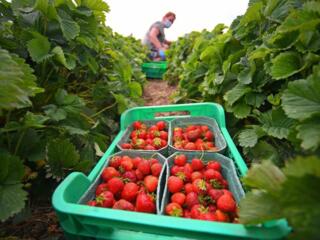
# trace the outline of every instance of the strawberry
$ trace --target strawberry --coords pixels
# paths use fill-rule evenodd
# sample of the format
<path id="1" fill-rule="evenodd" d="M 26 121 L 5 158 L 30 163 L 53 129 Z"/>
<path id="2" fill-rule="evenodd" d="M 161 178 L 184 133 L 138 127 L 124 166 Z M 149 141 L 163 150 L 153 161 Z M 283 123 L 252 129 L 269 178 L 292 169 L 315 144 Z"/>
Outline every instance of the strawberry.
<path id="1" fill-rule="evenodd" d="M 87 205 L 90 206 L 97 206 L 98 205 L 96 201 L 95 200 L 91 200 L 87 202 Z"/>
<path id="2" fill-rule="evenodd" d="M 112 178 L 115 177 L 119 177 L 120 175 L 120 173 L 113 167 L 106 167 L 103 171 L 101 175 L 102 179 L 106 182 Z"/>
<path id="3" fill-rule="evenodd" d="M 151 127 L 150 125 L 149 132 L 154 131 L 159 131 L 159 129 L 156 125 L 152 125 Z"/>
<path id="4" fill-rule="evenodd" d="M 185 150 L 196 150 L 196 145 L 192 142 L 188 142 L 184 147 Z"/>
<path id="5" fill-rule="evenodd" d="M 160 121 L 156 123 L 156 125 L 160 131 L 165 129 L 166 127 L 166 123 L 164 121 Z"/>
<path id="6" fill-rule="evenodd" d="M 183 216 L 185 218 L 191 218 L 191 214 L 190 210 L 186 209 L 184 209 Z"/>
<path id="7" fill-rule="evenodd" d="M 171 202 L 179 204 L 181 206 L 183 206 L 184 202 L 185 202 L 186 196 L 184 193 L 178 192 L 176 193 L 174 193 L 171 197 Z"/>
<path id="8" fill-rule="evenodd" d="M 167 145 L 167 141 L 162 139 L 161 140 L 161 147 L 166 147 Z"/>
<path id="9" fill-rule="evenodd" d="M 221 172 L 221 164 L 219 162 L 215 161 L 209 161 L 207 164 L 207 169 L 211 169 Z"/>
<path id="10" fill-rule="evenodd" d="M 205 125 L 201 125 L 203 126 L 200 126 L 202 132 L 207 132 L 209 129 L 209 127 Z"/>
<path id="11" fill-rule="evenodd" d="M 213 133 L 211 131 L 207 131 L 204 135 L 204 139 L 208 141 L 212 141 L 214 137 Z"/>
<path id="12" fill-rule="evenodd" d="M 149 144 L 145 146 L 144 149 L 145 150 L 156 150 L 156 148 L 150 144 Z"/>
<path id="13" fill-rule="evenodd" d="M 135 172 L 137 179 L 138 180 L 143 180 L 144 176 L 144 174 L 138 169 L 136 169 Z"/>
<path id="14" fill-rule="evenodd" d="M 114 194 L 113 196 L 112 192 L 109 191 L 105 191 L 101 193 L 96 199 L 97 205 L 99 205 L 99 206 L 108 208 L 112 207 L 115 201 L 114 198 Z"/>
<path id="15" fill-rule="evenodd" d="M 193 130 L 187 131 L 187 138 L 190 142 L 194 142 L 200 137 L 201 133 L 199 129 L 197 129 Z"/>
<path id="16" fill-rule="evenodd" d="M 156 207 L 154 201 L 151 196 L 150 196 L 143 192 L 140 192 L 137 197 L 136 202 L 136 211 L 140 212 L 155 213 L 156 209 Z"/>
<path id="17" fill-rule="evenodd" d="M 142 124 L 143 123 L 139 121 L 135 121 L 134 123 L 133 121 L 133 128 L 137 130 L 141 129 Z"/>
<path id="18" fill-rule="evenodd" d="M 224 212 L 234 212 L 236 209 L 236 203 L 232 197 L 228 194 L 223 194 L 217 201 L 217 208 Z"/>
<path id="19" fill-rule="evenodd" d="M 192 182 L 193 187 L 193 191 L 199 194 L 202 194 L 206 192 L 207 191 L 207 187 L 206 182 L 202 179 L 197 179 Z"/>
<path id="20" fill-rule="evenodd" d="M 96 196 L 100 195 L 101 193 L 108 190 L 107 183 L 102 183 L 98 185 L 96 189 Z"/>
<path id="21" fill-rule="evenodd" d="M 215 212 L 217 209 L 215 205 L 211 204 L 210 205 L 209 203 L 208 208 L 210 212 Z"/>
<path id="22" fill-rule="evenodd" d="M 137 132 L 137 137 L 140 139 L 146 139 L 147 134 L 146 130 L 142 129 Z"/>
<path id="23" fill-rule="evenodd" d="M 187 159 L 186 155 L 182 154 L 178 154 L 180 155 L 176 155 L 174 159 L 174 164 L 180 166 L 184 166 L 186 164 L 187 160 Z"/>
<path id="24" fill-rule="evenodd" d="M 142 158 L 140 157 L 136 157 L 132 159 L 133 166 L 135 169 L 139 166 L 138 165 L 142 160 Z"/>
<path id="25" fill-rule="evenodd" d="M 148 192 L 154 192 L 157 188 L 158 182 L 158 178 L 154 176 L 150 175 L 149 175 L 144 178 L 144 184 Z"/>
<path id="26" fill-rule="evenodd" d="M 155 163 L 151 165 L 151 172 L 153 176 L 158 177 L 159 177 L 160 174 L 162 169 L 162 165 L 159 163 Z"/>
<path id="27" fill-rule="evenodd" d="M 197 127 L 193 125 L 190 125 L 186 127 L 185 131 L 187 132 L 197 129 Z"/>
<path id="28" fill-rule="evenodd" d="M 230 222 L 230 218 L 229 218 L 228 214 L 227 214 L 222 211 L 218 209 L 218 211 L 217 209 L 215 213 L 216 215 L 217 221 L 222 222 Z"/>
<path id="29" fill-rule="evenodd" d="M 202 170 L 204 167 L 204 165 L 201 159 L 193 158 L 191 164 L 193 170 L 195 171 Z"/>
<path id="30" fill-rule="evenodd" d="M 120 166 L 121 160 L 122 159 L 121 156 L 115 156 L 111 158 L 110 161 L 109 166 L 111 167 L 118 168 Z"/>
<path id="31" fill-rule="evenodd" d="M 183 215 L 183 210 L 181 206 L 177 203 L 174 202 L 172 203 L 167 204 L 165 210 L 166 214 L 171 216 L 182 217 Z"/>
<path id="32" fill-rule="evenodd" d="M 198 196 L 195 192 L 191 192 L 186 195 L 185 203 L 187 207 L 187 208 L 191 209 L 194 205 L 199 204 L 199 201 Z"/>
<path id="33" fill-rule="evenodd" d="M 191 183 L 187 183 L 186 185 L 185 183 L 184 189 L 186 194 L 191 193 L 189 192 L 193 192 L 193 187 Z"/>
<path id="34" fill-rule="evenodd" d="M 129 171 L 133 169 L 133 163 L 131 158 L 127 156 L 123 156 L 122 159 L 121 163 L 120 164 L 120 168 L 124 170 L 125 171 Z"/>
<path id="35" fill-rule="evenodd" d="M 138 168 L 143 175 L 147 175 L 150 174 L 151 170 L 150 164 L 149 161 L 144 159 L 145 160 L 143 160 L 139 163 Z"/>
<path id="36" fill-rule="evenodd" d="M 214 200 L 215 202 L 224 194 L 222 190 L 214 189 L 212 189 L 208 191 L 208 195 L 212 198 L 210 199 Z"/>
<path id="37" fill-rule="evenodd" d="M 171 193 L 175 193 L 181 191 L 181 189 L 182 189 L 184 185 L 182 180 L 178 177 L 174 176 L 170 176 L 168 179 L 168 188 Z"/>
<path id="38" fill-rule="evenodd" d="M 157 137 L 153 139 L 152 146 L 153 146 L 157 149 L 163 148 L 162 147 L 162 143 L 161 138 Z"/>
<path id="39" fill-rule="evenodd" d="M 198 171 L 194 171 L 196 172 L 192 172 L 191 179 L 192 182 L 197 179 L 202 179 L 203 177 L 202 173 Z"/>
<path id="40" fill-rule="evenodd" d="M 160 131 L 160 136 L 159 137 L 164 140 L 167 140 L 168 138 L 168 132 L 164 131 Z"/>
<path id="41" fill-rule="evenodd" d="M 108 190 L 114 194 L 120 193 L 123 189 L 124 185 L 123 181 L 120 178 L 116 177 L 111 179 L 107 182 L 107 184 Z"/>
<path id="42" fill-rule="evenodd" d="M 210 212 L 206 212 L 206 213 L 201 214 L 199 217 L 200 220 L 215 221 L 217 221 L 217 217 L 216 217 L 215 213 Z"/>
<path id="43" fill-rule="evenodd" d="M 132 149 L 132 145 L 129 143 L 124 143 L 120 145 L 122 149 Z"/>
<path id="44" fill-rule="evenodd" d="M 207 169 L 206 171 L 205 169 L 204 176 L 207 181 L 209 181 L 210 179 L 214 179 L 216 175 L 215 173 L 216 171 L 212 169 Z"/>
<path id="45" fill-rule="evenodd" d="M 205 212 L 205 208 L 201 205 L 200 204 L 196 204 L 192 206 L 191 211 L 191 218 L 195 219 L 199 219 L 200 215 L 204 212 Z"/>
<path id="46" fill-rule="evenodd" d="M 146 145 L 146 143 L 144 139 L 140 138 L 136 138 L 131 142 L 133 143 L 133 147 L 136 149 L 143 149 Z"/>
<path id="47" fill-rule="evenodd" d="M 150 162 L 150 166 L 156 163 L 159 163 L 159 160 L 155 158 L 150 158 L 149 161 Z"/>
<path id="48" fill-rule="evenodd" d="M 149 135 L 151 139 L 158 138 L 160 137 L 160 131 L 156 130 L 151 130 L 149 133 Z"/>
<path id="49" fill-rule="evenodd" d="M 114 203 L 113 208 L 114 209 L 126 210 L 130 211 L 134 211 L 134 205 L 131 203 L 123 199 L 120 199 L 120 200 Z"/>
<path id="50" fill-rule="evenodd" d="M 180 167 L 176 165 L 175 165 L 171 167 L 170 174 L 175 176 L 180 170 Z"/>
<path id="51" fill-rule="evenodd" d="M 135 182 L 137 181 L 137 177 L 135 171 L 136 170 L 129 170 L 131 171 L 126 171 L 126 172 L 122 174 L 122 179 L 123 177 L 124 181 Z"/>
<path id="52" fill-rule="evenodd" d="M 132 201 L 134 201 L 137 195 L 139 190 L 139 186 L 135 183 L 131 182 L 125 184 L 121 193 L 121 198 L 131 202 Z"/>

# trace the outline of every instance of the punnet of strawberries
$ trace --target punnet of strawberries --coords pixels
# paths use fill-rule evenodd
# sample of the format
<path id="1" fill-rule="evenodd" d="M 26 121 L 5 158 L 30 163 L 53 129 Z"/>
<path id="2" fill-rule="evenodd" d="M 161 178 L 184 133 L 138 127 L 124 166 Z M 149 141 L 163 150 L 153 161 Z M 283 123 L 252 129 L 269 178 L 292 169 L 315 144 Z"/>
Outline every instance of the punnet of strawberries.
<path id="1" fill-rule="evenodd" d="M 221 173 L 221 165 L 218 161 L 212 160 L 205 162 L 197 158 L 189 159 L 192 161 L 188 161 L 187 156 L 183 154 L 178 154 L 173 158 L 174 163 L 170 169 L 170 175 L 167 182 L 167 187 L 170 194 L 170 200 L 165 206 L 165 214 L 172 216 L 188 218 L 211 221 L 228 222 L 238 223 L 237 205 L 232 193 L 228 189 L 228 183 Z"/>
<path id="2" fill-rule="evenodd" d="M 162 165 L 157 158 L 151 158 L 147 159 L 142 157 L 136 157 L 132 158 L 126 155 L 122 156 L 117 156 L 111 157 L 109 166 L 104 169 L 101 175 L 102 182 L 97 186 L 95 194 L 95 199 L 88 202 L 87 205 L 133 211 L 149 213 L 156 213 L 156 192 L 160 174 L 162 170 Z"/>
<path id="3" fill-rule="evenodd" d="M 189 125 L 185 127 L 175 127 L 173 130 L 173 135 L 172 137 L 173 145 L 176 149 L 191 150 L 202 150 L 215 151 L 218 149 L 215 145 L 214 133 L 210 129 L 207 125 Z"/>
<path id="4" fill-rule="evenodd" d="M 120 145 L 122 149 L 133 149 L 154 150 L 158 150 L 162 148 L 167 146 L 168 138 L 168 127 L 165 121 L 159 121 L 149 127 L 144 123 L 140 121 L 136 121 L 132 123 L 133 129 L 134 130 L 130 133 L 130 137 L 129 141 Z"/>

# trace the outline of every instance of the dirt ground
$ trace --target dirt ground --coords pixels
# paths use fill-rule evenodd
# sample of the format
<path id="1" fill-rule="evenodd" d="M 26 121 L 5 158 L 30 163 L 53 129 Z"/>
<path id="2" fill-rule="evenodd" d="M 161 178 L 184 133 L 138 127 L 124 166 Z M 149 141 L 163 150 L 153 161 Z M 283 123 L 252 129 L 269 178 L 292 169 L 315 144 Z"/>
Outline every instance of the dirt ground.
<path id="1" fill-rule="evenodd" d="M 51 206 L 49 199 L 48 202 L 40 205 L 36 204 L 36 205 L 29 208 L 27 215 L 23 216 L 22 215 L 22 219 L 16 219 L 8 221 L 4 223 L 0 223 L 0 240 L 64 240 L 63 232 L 59 225 L 57 217 Z M 148 80 L 144 87 L 143 96 L 146 106 L 158 105 L 162 105 L 171 104 L 169 96 L 176 90 L 176 86 L 169 86 L 166 81 L 160 80 Z M 171 113 L 167 113 L 171 115 Z"/>

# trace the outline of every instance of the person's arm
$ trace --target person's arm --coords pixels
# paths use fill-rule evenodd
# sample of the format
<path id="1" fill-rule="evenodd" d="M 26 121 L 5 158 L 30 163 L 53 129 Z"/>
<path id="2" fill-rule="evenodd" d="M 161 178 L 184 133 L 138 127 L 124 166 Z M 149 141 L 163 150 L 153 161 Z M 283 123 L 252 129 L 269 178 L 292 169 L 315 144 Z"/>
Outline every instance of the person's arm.
<path id="1" fill-rule="evenodd" d="M 172 42 L 167 40 L 164 40 L 164 43 L 168 45 L 169 46 L 170 46 Z"/>
<path id="2" fill-rule="evenodd" d="M 160 42 L 157 37 L 159 33 L 159 29 L 157 27 L 153 27 L 150 32 L 149 34 L 149 38 L 150 42 L 159 50 L 164 48 L 163 47 L 161 43 Z"/>

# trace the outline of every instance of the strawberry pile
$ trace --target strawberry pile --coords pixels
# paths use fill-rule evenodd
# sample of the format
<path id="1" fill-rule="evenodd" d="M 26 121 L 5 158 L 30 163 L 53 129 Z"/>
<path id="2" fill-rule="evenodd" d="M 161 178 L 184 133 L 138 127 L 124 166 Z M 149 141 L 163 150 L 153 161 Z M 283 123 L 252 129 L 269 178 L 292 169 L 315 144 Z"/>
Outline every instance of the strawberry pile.
<path id="1" fill-rule="evenodd" d="M 156 213 L 156 203 L 155 205 L 156 192 L 158 184 L 158 179 L 162 169 L 162 164 L 157 159 L 153 158 L 147 159 L 139 157 L 131 158 L 128 156 L 114 156 L 110 161 L 109 166 L 104 169 L 101 175 L 103 182 L 97 186 L 95 199 L 88 202 L 87 204 L 91 206 L 96 206 L 117 209 L 141 212 L 152 213 Z"/>
<path id="2" fill-rule="evenodd" d="M 184 128 L 180 127 L 175 127 L 173 130 L 173 145 L 176 149 L 193 150 L 207 150 L 216 151 L 217 149 L 214 142 L 214 135 L 207 125 L 188 125 L 188 126 Z"/>
<path id="3" fill-rule="evenodd" d="M 151 126 L 148 128 L 146 124 L 145 124 L 140 121 L 135 121 L 133 124 L 133 130 L 130 135 L 130 142 L 121 144 L 121 148 L 126 149 L 134 149 L 153 150 L 157 150 L 167 146 L 168 137 L 168 133 L 166 123 L 163 121 L 159 121 L 155 124 Z"/>
<path id="4" fill-rule="evenodd" d="M 221 173 L 221 166 L 219 162 L 213 160 L 209 161 L 205 164 L 201 159 L 193 158 L 191 163 L 187 162 L 187 158 L 185 154 L 175 155 L 174 164 L 170 169 L 170 175 L 168 179 L 167 186 L 171 197 L 169 202 L 165 208 L 166 215 L 188 218 L 212 221 L 229 222 L 237 222 L 237 206 L 232 193 L 228 190 L 228 182 L 223 177 Z"/>

